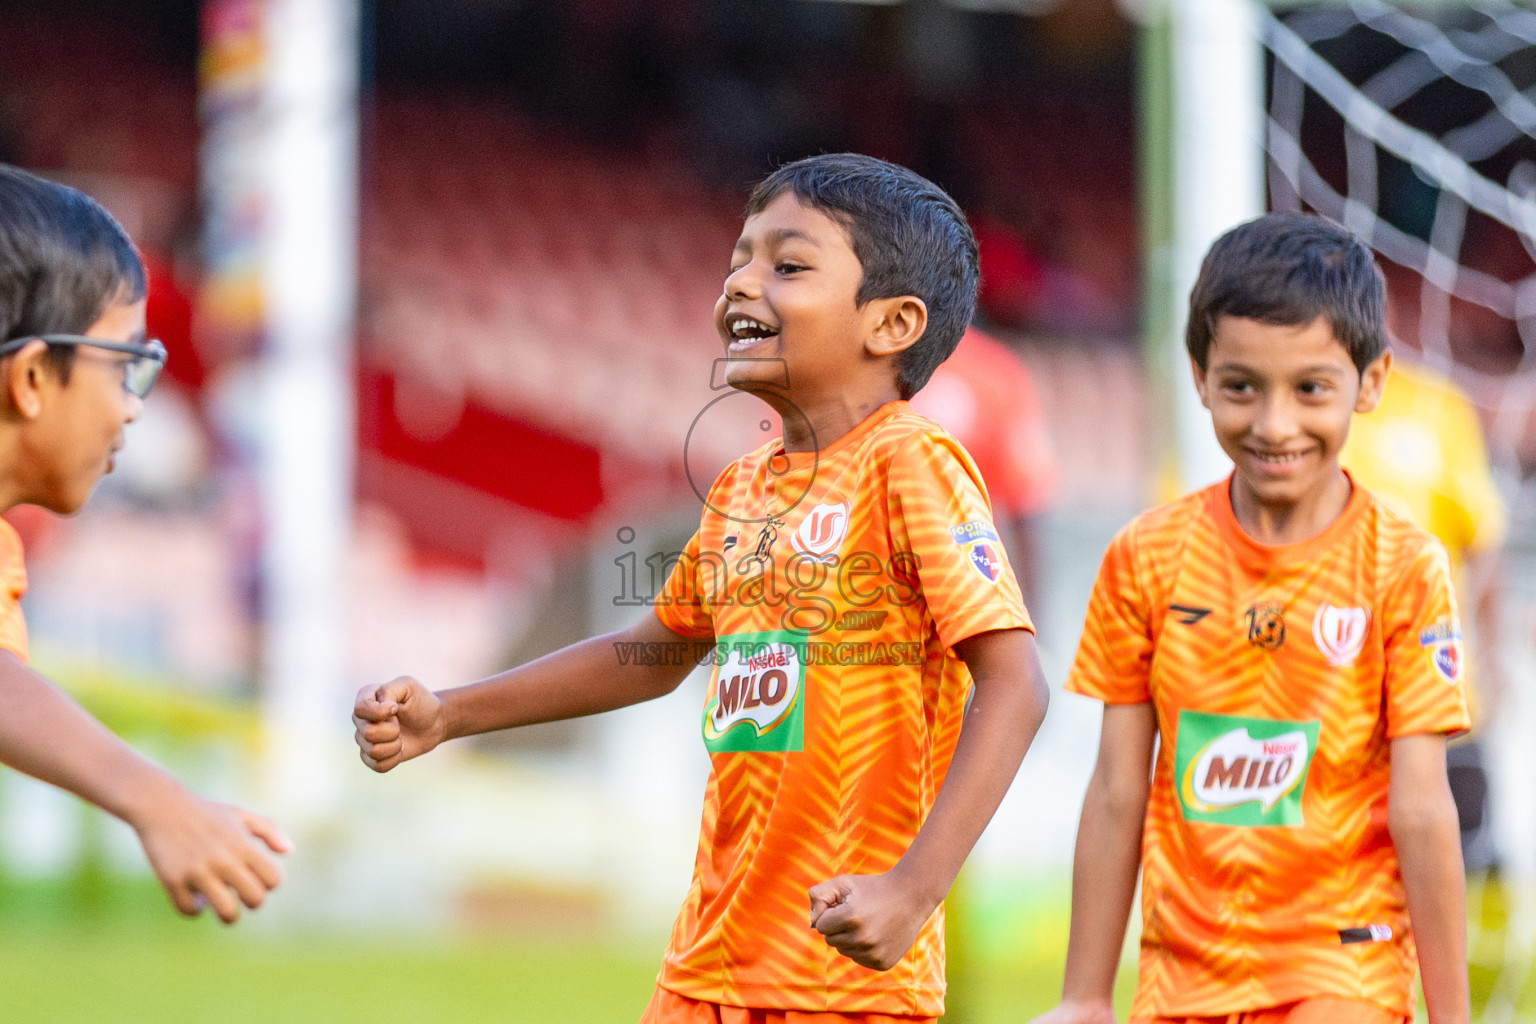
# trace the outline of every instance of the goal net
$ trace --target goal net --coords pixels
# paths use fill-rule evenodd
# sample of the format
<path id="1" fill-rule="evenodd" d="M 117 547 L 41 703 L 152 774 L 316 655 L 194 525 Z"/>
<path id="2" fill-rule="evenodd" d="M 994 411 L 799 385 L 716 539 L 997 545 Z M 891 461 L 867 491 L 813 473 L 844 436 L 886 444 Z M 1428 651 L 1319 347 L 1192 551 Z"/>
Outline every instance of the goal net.
<path id="1" fill-rule="evenodd" d="M 1388 278 L 1400 355 L 1450 377 L 1482 410 L 1492 459 L 1512 518 L 1499 649 L 1477 653 L 1504 666 L 1508 684 L 1498 713 L 1484 731 L 1497 870 L 1469 878 L 1469 941 L 1475 1017 L 1485 1022 L 1536 1021 L 1536 902 L 1536 684 L 1531 647 L 1536 628 L 1536 322 L 1536 11 L 1487 2 L 1398 8 L 1370 0 L 1257 12 L 1269 70 L 1266 139 L 1270 208 L 1315 210 L 1353 229 L 1375 250 Z"/>

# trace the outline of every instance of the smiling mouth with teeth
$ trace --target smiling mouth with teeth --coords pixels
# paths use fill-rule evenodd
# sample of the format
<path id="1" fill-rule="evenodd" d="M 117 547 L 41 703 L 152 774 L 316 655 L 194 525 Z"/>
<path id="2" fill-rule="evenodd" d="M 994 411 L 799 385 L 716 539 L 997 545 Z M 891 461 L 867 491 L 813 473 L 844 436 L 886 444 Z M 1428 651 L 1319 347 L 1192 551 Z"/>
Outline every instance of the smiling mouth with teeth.
<path id="1" fill-rule="evenodd" d="M 1250 453 L 1260 461 L 1267 464 L 1282 465 L 1297 461 L 1307 454 L 1305 451 L 1297 452 L 1267 452 L 1251 449 Z"/>
<path id="2" fill-rule="evenodd" d="M 732 340 L 729 347 L 733 349 L 747 348 L 764 340 L 778 335 L 779 329 L 754 318 L 743 316 L 728 317 L 727 329 Z"/>

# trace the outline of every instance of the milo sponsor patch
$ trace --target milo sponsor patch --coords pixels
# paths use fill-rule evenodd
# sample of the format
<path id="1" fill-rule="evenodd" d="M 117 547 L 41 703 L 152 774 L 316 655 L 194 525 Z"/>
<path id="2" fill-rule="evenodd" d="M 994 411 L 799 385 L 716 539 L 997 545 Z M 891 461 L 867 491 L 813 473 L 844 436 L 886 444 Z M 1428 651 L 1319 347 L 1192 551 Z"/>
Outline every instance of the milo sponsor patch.
<path id="1" fill-rule="evenodd" d="M 750 751 L 775 752 L 803 750 L 804 730 L 806 632 L 798 631 L 773 631 L 719 636 L 716 649 L 724 654 L 718 659 L 703 717 L 702 729 L 705 746 L 713 753 Z"/>
<path id="2" fill-rule="evenodd" d="M 1175 753 L 1175 782 L 1184 820 L 1236 826 L 1298 826 L 1304 824 L 1301 803 L 1306 779 L 1316 750 L 1320 722 L 1295 722 L 1184 710 L 1179 712 Z"/>

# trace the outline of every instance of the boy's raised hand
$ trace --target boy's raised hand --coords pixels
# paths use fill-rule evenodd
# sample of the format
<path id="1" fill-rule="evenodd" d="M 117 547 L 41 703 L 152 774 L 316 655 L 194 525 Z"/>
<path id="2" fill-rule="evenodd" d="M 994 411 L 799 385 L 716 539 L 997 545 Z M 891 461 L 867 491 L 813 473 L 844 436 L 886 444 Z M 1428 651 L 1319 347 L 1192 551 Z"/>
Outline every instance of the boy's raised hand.
<path id="1" fill-rule="evenodd" d="M 938 904 L 918 899 L 895 871 L 877 875 L 842 875 L 812 887 L 808 892 L 811 906 L 810 925 L 823 935 L 827 944 L 860 965 L 882 971 L 891 969 L 910 949 L 919 931 Z"/>
<path id="2" fill-rule="evenodd" d="M 242 903 L 253 910 L 261 906 L 267 893 L 282 883 L 282 870 L 268 852 L 287 853 L 293 846 L 274 821 L 238 807 L 201 798 L 174 783 L 146 804 L 142 812 L 131 818 L 153 871 L 180 913 L 194 917 L 206 904 L 228 925 L 240 917 Z"/>
<path id="3" fill-rule="evenodd" d="M 382 686 L 365 686 L 358 694 L 353 713 L 356 740 L 362 761 L 376 772 L 386 772 L 400 763 L 428 752 L 442 742 L 447 732 L 443 701 L 412 677 L 400 677 Z"/>

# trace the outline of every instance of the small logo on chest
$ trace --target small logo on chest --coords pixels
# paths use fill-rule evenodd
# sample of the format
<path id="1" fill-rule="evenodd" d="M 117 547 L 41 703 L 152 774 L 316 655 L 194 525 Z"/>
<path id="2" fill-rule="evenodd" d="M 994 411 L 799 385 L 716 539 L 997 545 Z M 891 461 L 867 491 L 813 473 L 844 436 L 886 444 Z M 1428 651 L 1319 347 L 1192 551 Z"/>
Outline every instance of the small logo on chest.
<path id="1" fill-rule="evenodd" d="M 1353 664 L 1361 652 L 1370 629 L 1370 611 L 1363 607 L 1339 607 L 1324 603 L 1318 606 L 1313 621 L 1314 642 L 1330 664 L 1336 667 L 1345 667 Z"/>
<path id="2" fill-rule="evenodd" d="M 1258 603 L 1251 606 L 1245 613 L 1247 625 L 1247 639 L 1250 645 L 1266 650 L 1274 650 L 1282 646 L 1286 637 L 1286 629 L 1283 609 L 1274 605 Z"/>
<path id="3" fill-rule="evenodd" d="M 1211 613 L 1211 608 L 1199 607 L 1180 604 L 1171 604 L 1168 609 L 1177 615 L 1177 621 L 1184 625 L 1195 625 Z"/>
<path id="4" fill-rule="evenodd" d="M 845 502 L 820 504 L 811 510 L 802 521 L 792 537 L 792 547 L 802 555 L 813 560 L 828 563 L 836 563 L 836 554 L 842 543 L 849 524 L 849 508 Z"/>

